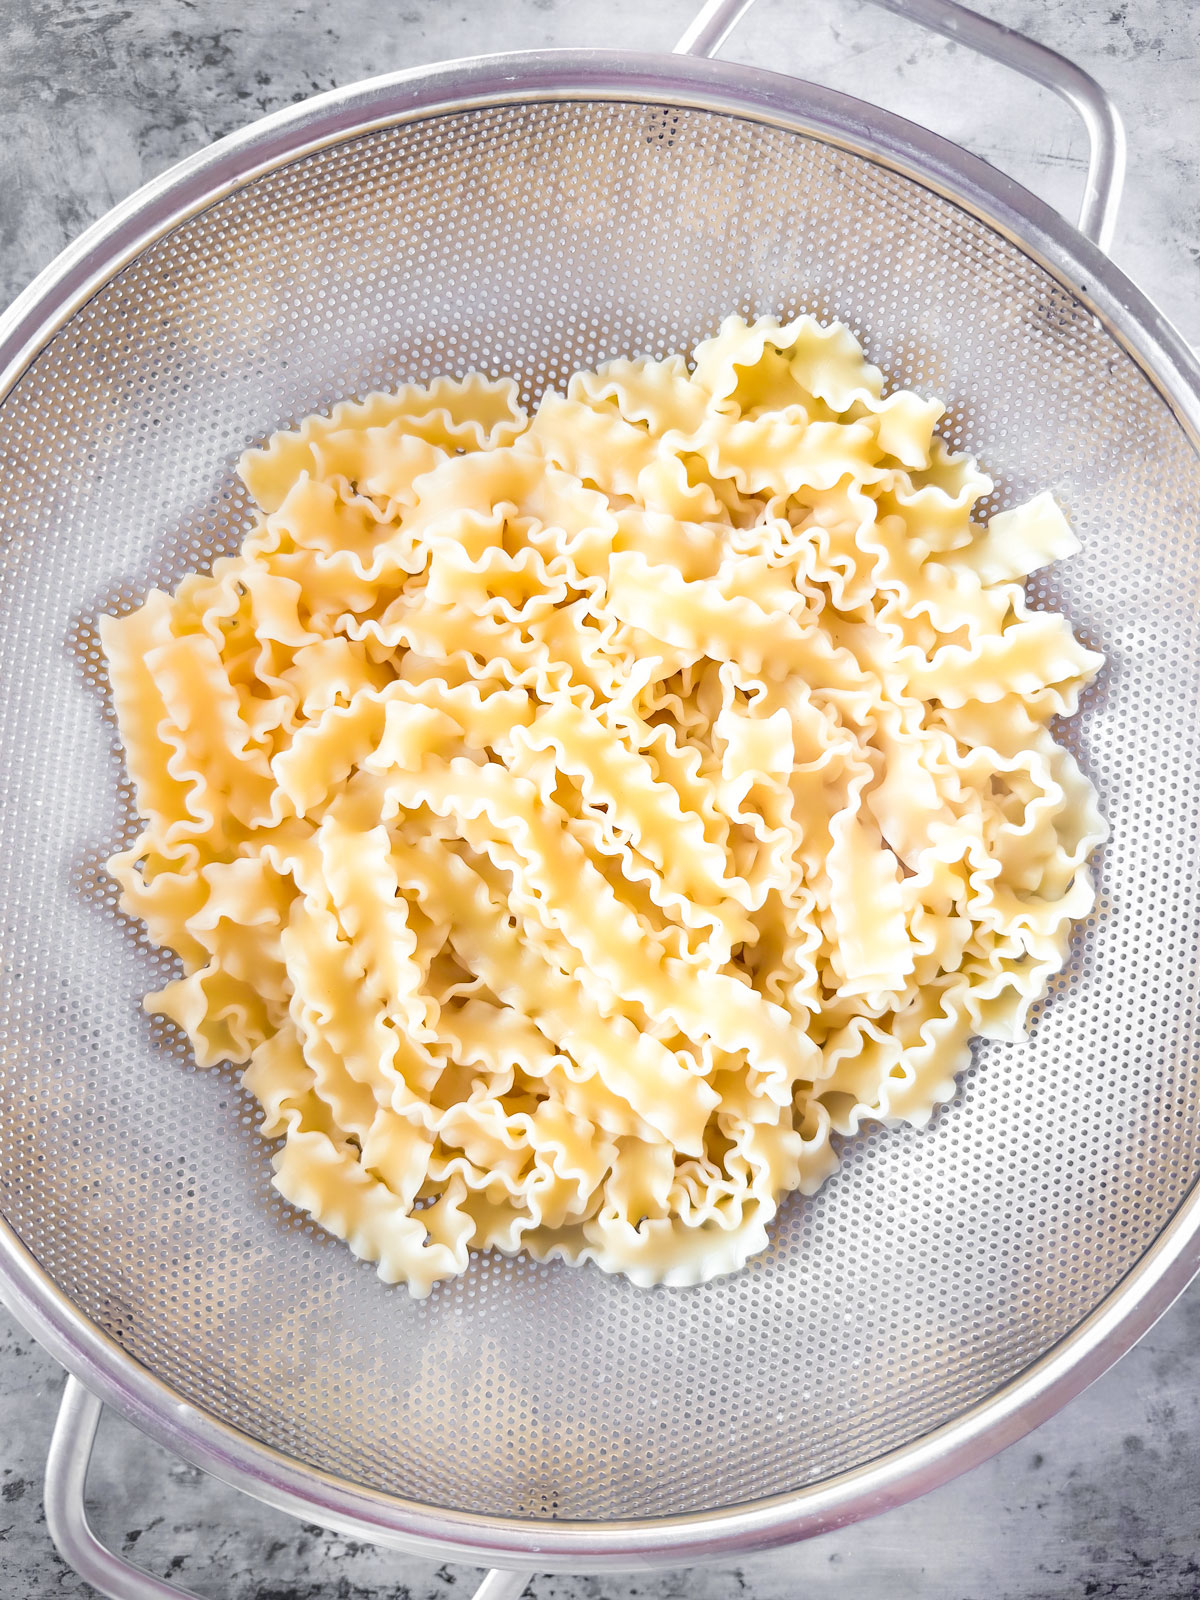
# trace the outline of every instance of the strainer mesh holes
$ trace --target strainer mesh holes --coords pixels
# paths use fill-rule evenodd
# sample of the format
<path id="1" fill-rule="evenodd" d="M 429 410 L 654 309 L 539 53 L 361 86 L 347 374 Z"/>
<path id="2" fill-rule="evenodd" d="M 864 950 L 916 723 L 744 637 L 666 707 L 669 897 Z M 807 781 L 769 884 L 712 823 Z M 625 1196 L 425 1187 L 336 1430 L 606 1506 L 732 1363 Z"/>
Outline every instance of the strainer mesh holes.
<path id="1" fill-rule="evenodd" d="M 0 410 L 0 680 L 4 685 L 0 893 L 4 928 L 0 1029 L 0 1205 L 25 1242 L 78 1307 L 188 1400 L 298 1459 L 367 1485 L 458 1509 L 540 1517 L 603 1518 L 687 1512 L 772 1494 L 859 1464 L 952 1418 L 1042 1354 L 1094 1307 L 1146 1250 L 1197 1176 L 1197 745 L 1200 470 L 1195 453 L 1139 368 L 1042 269 L 949 203 L 870 163 L 792 134 L 692 109 L 557 102 L 453 115 L 367 136 L 259 179 L 151 248 L 67 325 Z M 519 374 L 529 395 L 611 355 L 686 349 L 727 314 L 804 310 L 848 321 L 893 380 L 946 398 L 950 442 L 979 452 L 999 482 L 998 505 L 1051 487 L 1083 537 L 1084 554 L 1034 587 L 1111 660 L 1073 733 L 1113 825 L 1097 909 L 1028 1046 L 986 1048 L 956 1100 L 925 1133 L 874 1134 L 848 1147 L 843 1169 L 816 1200 L 788 1204 L 771 1252 L 735 1278 L 693 1291 L 641 1291 L 598 1274 L 489 1258 L 418 1306 L 273 1197 L 248 1098 L 229 1072 L 196 1072 L 177 1039 L 140 1014 L 140 995 L 163 980 L 165 963 L 117 913 L 102 865 L 130 819 L 96 639 L 96 613 L 125 607 L 240 541 L 248 520 L 230 466 L 244 444 L 341 396 L 476 367 Z"/>

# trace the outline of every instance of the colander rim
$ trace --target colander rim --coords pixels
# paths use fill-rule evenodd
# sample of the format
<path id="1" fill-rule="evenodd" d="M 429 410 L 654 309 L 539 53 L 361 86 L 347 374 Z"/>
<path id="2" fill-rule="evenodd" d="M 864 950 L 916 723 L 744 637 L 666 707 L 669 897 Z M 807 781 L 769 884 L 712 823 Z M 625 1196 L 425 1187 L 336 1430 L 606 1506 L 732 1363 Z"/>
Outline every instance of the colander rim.
<path id="1" fill-rule="evenodd" d="M 285 164 L 385 127 L 504 104 L 575 100 L 667 104 L 765 123 L 862 155 L 945 197 L 1007 238 L 1069 289 L 1140 366 L 1200 451 L 1200 363 L 1170 323 L 1101 250 L 1036 196 L 977 157 L 908 121 L 838 92 L 768 71 L 692 57 L 610 51 L 553 50 L 473 57 L 387 74 L 314 97 L 254 122 L 172 167 L 105 215 L 46 267 L 0 319 L 0 405 L 35 357 L 91 296 L 149 245 L 208 206 Z M 549 1522 L 462 1512 L 372 1490 L 301 1464 L 184 1400 L 73 1306 L 0 1215 L 0 1298 L 52 1355 L 102 1399 L 162 1445 L 233 1486 L 287 1512 L 369 1540 L 441 1558 L 550 1570 L 693 1564 L 807 1537 L 902 1503 L 983 1461 L 1051 1415 L 1121 1356 L 1161 1315 L 1200 1269 L 1200 1188 L 1197 1184 L 1131 1271 L 1076 1328 L 1024 1372 L 941 1428 L 832 1478 L 754 1502 L 681 1515 L 600 1522 Z"/>

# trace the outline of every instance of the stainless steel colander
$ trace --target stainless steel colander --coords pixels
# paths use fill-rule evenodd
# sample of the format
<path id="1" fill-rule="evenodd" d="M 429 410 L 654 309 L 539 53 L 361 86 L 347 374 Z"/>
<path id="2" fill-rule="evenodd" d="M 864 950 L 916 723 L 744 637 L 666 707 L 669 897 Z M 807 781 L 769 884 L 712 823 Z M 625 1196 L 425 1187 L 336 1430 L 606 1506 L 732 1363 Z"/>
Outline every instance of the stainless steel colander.
<path id="1" fill-rule="evenodd" d="M 1095 142 L 1081 233 L 980 161 L 904 122 L 812 85 L 706 60 L 746 0 L 714 0 L 674 58 L 568 51 L 477 59 L 373 80 L 281 113 L 193 158 L 116 210 L 40 277 L 0 325 L 0 683 L 3 687 L 0 1030 L 0 1292 L 73 1375 L 48 1469 L 48 1520 L 68 1559 L 108 1595 L 179 1595 L 101 1549 L 83 1519 L 81 1485 L 101 1399 L 190 1460 L 287 1511 L 386 1543 L 515 1569 L 678 1564 L 803 1536 L 899 1502 L 981 1459 L 1044 1417 L 1120 1354 L 1181 1290 L 1200 1260 L 1200 1087 L 1197 1082 L 1200 912 L 1200 373 L 1183 344 L 1103 254 L 1120 184 L 1120 128 L 1096 84 L 1060 58 L 942 0 L 888 2 L 1057 88 L 1084 114 Z M 118 912 L 102 863 L 132 825 L 95 622 L 239 543 L 251 513 L 230 469 L 242 446 L 343 396 L 474 367 L 520 374 L 528 397 L 607 356 L 688 349 L 726 314 L 806 310 L 848 321 L 890 377 L 949 401 L 948 438 L 983 455 L 1002 505 L 1048 486 L 1068 509 L 1084 553 L 1032 586 L 1109 659 L 1068 737 L 1099 788 L 1112 829 L 1097 906 L 1027 1045 L 982 1047 L 955 1100 L 925 1132 L 879 1132 L 848 1144 L 842 1169 L 817 1198 L 785 1204 L 771 1250 L 735 1277 L 690 1291 L 643 1291 L 594 1271 L 484 1257 L 418 1305 L 277 1198 L 236 1071 L 196 1071 L 179 1041 L 139 1011 L 167 963 Z M 494 1574 L 489 1594 L 517 1593 L 524 1579 Z"/>

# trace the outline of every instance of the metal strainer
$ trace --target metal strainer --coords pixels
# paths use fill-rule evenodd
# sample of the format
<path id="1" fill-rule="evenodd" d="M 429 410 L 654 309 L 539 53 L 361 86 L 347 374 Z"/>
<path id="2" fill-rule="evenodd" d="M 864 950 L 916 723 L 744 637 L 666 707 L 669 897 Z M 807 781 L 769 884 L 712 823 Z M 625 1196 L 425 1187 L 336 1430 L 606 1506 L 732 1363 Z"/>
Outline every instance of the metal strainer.
<path id="1" fill-rule="evenodd" d="M 178 1595 L 101 1549 L 83 1519 L 81 1488 L 100 1397 L 194 1463 L 304 1518 L 425 1553 L 543 1569 L 679 1564 L 799 1537 L 897 1503 L 985 1456 L 1047 1415 L 1125 1349 L 1183 1287 L 1199 1259 L 1200 880 L 1200 373 L 1180 340 L 1090 240 L 980 161 L 893 117 L 793 80 L 696 58 L 557 52 L 473 60 L 377 79 L 282 112 L 187 162 L 116 210 L 36 282 L 0 327 L 2 803 L 0 1033 L 0 1287 L 15 1312 L 74 1374 L 47 1474 L 49 1522 L 67 1557 L 106 1594 Z M 343 396 L 473 368 L 520 374 L 528 397 L 609 356 L 688 349 L 731 310 L 845 319 L 893 380 L 947 399 L 949 441 L 982 453 L 1002 505 L 1050 487 L 1083 537 L 1083 554 L 1033 584 L 1035 598 L 1065 612 L 1109 666 L 1067 736 L 1099 788 L 1112 829 L 1097 906 L 1027 1045 L 982 1047 L 956 1099 L 925 1132 L 879 1132 L 848 1144 L 841 1171 L 815 1199 L 785 1204 L 770 1251 L 737 1276 L 689 1291 L 645 1291 L 599 1273 L 488 1256 L 418 1305 L 277 1198 L 237 1073 L 195 1070 L 179 1040 L 139 1011 L 167 964 L 118 913 L 102 864 L 132 824 L 96 632 L 97 613 L 125 608 L 241 541 L 251 512 L 230 471 L 242 446 Z M 1120 173 L 1119 128 L 1100 90 L 1066 61 L 940 0 L 893 5 L 1016 65 L 1074 100 L 1096 137 L 1084 227 L 1104 243 Z M 685 43 L 708 54 L 745 4 L 716 0 Z M 517 1593 L 523 1580 L 494 1575 L 488 1593 Z"/>

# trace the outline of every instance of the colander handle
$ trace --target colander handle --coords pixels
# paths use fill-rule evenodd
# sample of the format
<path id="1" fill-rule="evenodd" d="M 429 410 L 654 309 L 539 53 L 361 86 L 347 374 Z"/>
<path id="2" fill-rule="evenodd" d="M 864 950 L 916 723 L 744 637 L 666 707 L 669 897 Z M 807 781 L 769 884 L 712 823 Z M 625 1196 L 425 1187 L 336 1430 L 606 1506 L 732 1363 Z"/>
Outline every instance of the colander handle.
<path id="1" fill-rule="evenodd" d="M 77 1574 L 110 1600 L 198 1600 L 194 1595 L 127 1562 L 100 1541 L 88 1521 L 84 1500 L 85 1482 L 103 1404 L 73 1376 L 67 1376 L 45 1468 L 44 1504 L 47 1526 L 60 1555 Z"/>
<path id="2" fill-rule="evenodd" d="M 57 1417 L 46 1466 L 44 1500 L 47 1527 L 59 1553 L 78 1575 L 109 1600 L 200 1600 L 194 1593 L 147 1573 L 101 1543 L 88 1521 L 84 1498 L 87 1474 L 103 1404 L 80 1381 L 68 1375 Z M 476 1592 L 475 1600 L 518 1600 L 533 1574 L 490 1571 Z"/>
<path id="3" fill-rule="evenodd" d="M 879 5 L 996 60 L 1058 94 L 1073 107 L 1087 129 L 1090 147 L 1087 175 L 1078 224 L 1080 231 L 1107 253 L 1112 241 L 1125 173 L 1125 139 L 1123 125 L 1113 103 L 1098 83 L 1078 65 L 1046 46 L 951 0 L 874 0 Z M 754 0 L 708 0 L 674 48 L 676 54 L 712 57 Z"/>

